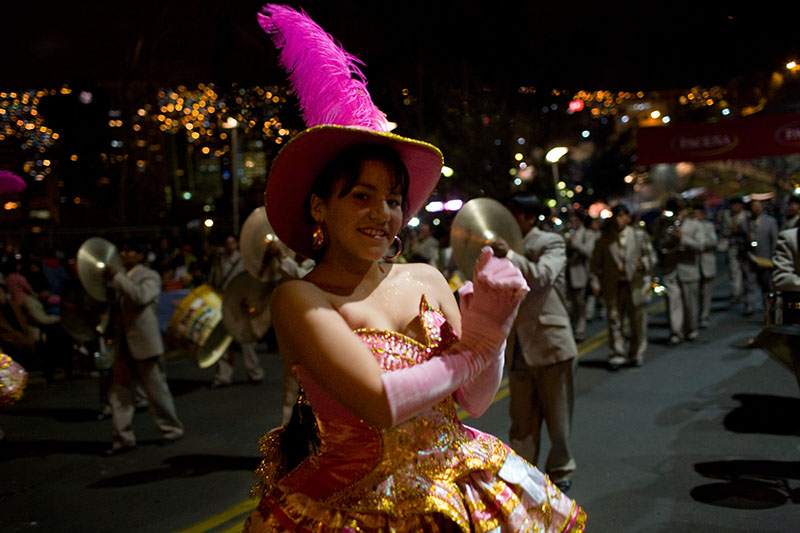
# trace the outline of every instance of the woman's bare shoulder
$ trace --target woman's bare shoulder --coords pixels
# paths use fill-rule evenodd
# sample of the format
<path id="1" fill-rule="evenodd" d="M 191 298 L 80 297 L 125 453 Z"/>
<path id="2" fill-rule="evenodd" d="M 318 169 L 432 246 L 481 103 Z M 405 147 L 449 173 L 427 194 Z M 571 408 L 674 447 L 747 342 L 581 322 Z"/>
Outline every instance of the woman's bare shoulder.
<path id="1" fill-rule="evenodd" d="M 424 278 L 438 278 L 443 276 L 437 268 L 427 263 L 417 262 L 411 263 L 398 263 L 393 266 L 399 270 L 399 271 L 407 273 L 413 276 Z"/>
<path id="2" fill-rule="evenodd" d="M 407 263 L 394 265 L 400 272 L 406 274 L 407 279 L 415 284 L 415 286 L 422 286 L 422 291 L 427 297 L 440 301 L 448 297 L 451 293 L 448 283 L 443 274 L 435 267 L 426 263 Z"/>
<path id="3" fill-rule="evenodd" d="M 306 306 L 313 305 L 323 307 L 331 306 L 323 291 L 313 283 L 302 279 L 292 279 L 281 283 L 274 291 L 272 295 L 272 306 L 279 306 L 285 305 L 294 306 Z"/>

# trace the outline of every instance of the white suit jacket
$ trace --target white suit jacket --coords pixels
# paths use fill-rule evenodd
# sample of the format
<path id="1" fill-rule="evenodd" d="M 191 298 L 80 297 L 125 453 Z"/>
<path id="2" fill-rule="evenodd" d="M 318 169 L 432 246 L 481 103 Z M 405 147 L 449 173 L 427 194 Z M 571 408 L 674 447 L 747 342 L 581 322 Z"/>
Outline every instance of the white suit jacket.
<path id="1" fill-rule="evenodd" d="M 751 221 L 751 231 L 756 242 L 756 246 L 750 250 L 757 256 L 762 257 L 770 258 L 775 251 L 778 234 L 778 227 L 776 219 L 769 215 L 762 213 L 760 217 Z"/>
<path id="2" fill-rule="evenodd" d="M 717 273 L 716 258 L 716 251 L 718 241 L 714 223 L 708 220 L 700 220 L 701 228 L 701 246 L 699 258 L 700 273 L 702 278 L 706 279 L 714 277 Z"/>
<path id="3" fill-rule="evenodd" d="M 140 360 L 160 355 L 164 352 L 164 346 L 158 323 L 158 298 L 161 291 L 161 278 L 157 272 L 143 265 L 139 264 L 126 273 L 118 272 L 111 281 L 111 286 L 116 290 L 114 333 L 116 346 L 120 346 L 121 336 L 124 335 L 131 355 L 135 359 Z"/>
<path id="4" fill-rule="evenodd" d="M 589 265 L 594 247 L 598 237 L 598 232 L 583 227 L 579 227 L 572 236 L 571 242 L 567 246 L 568 252 L 568 257 L 567 274 L 570 287 L 577 289 L 586 287 L 589 279 Z"/>
<path id="5" fill-rule="evenodd" d="M 507 257 L 521 270 L 531 290 L 521 304 L 512 334 L 509 339 L 509 353 L 513 350 L 514 332 L 524 359 L 529 366 L 545 366 L 577 357 L 577 347 L 574 340 L 570 319 L 566 307 L 566 246 L 564 238 L 560 235 L 534 227 L 523 239 L 523 249 L 510 251 Z"/>
<path id="6" fill-rule="evenodd" d="M 774 266 L 772 277 L 776 290 L 783 291 L 800 291 L 800 253 L 798 239 L 798 227 L 781 231 L 778 237 L 776 249 L 772 259 Z"/>
<path id="7" fill-rule="evenodd" d="M 641 229 L 626 226 L 623 231 L 625 235 L 625 241 L 624 250 L 620 250 L 618 235 L 616 231 L 605 231 L 597 242 L 592 258 L 591 269 L 593 274 L 599 279 L 602 292 L 606 299 L 615 300 L 617 296 L 621 265 L 624 273 L 624 279 L 630 283 L 634 305 L 645 305 L 651 294 L 652 274 L 656 260 L 656 255 L 647 233 Z M 639 259 L 643 264 L 645 269 L 640 271 L 637 267 Z"/>

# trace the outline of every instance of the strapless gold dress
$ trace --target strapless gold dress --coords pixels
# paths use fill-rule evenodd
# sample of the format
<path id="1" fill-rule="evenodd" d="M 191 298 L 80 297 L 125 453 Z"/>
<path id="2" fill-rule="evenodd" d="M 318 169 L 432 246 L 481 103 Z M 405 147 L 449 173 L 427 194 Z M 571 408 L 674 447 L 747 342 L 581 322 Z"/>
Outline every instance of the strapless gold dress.
<path id="1" fill-rule="evenodd" d="M 283 471 L 280 444 L 283 428 L 278 428 L 263 436 L 259 444 L 264 458 L 256 473 L 258 481 L 252 493 L 260 502 L 246 522 L 244 531 L 357 532 L 461 532 L 584 531 L 586 514 L 545 476 L 495 437 L 464 425 L 458 419 L 453 399 L 449 397 L 407 421 L 391 428 L 379 429 L 366 424 L 322 389 L 301 366 L 293 367 L 316 417 L 320 444 L 317 451 L 289 472 Z M 398 332 L 365 329 L 354 331 L 370 349 L 384 371 L 394 371 L 426 361 L 450 347 L 458 339 L 440 311 L 431 307 L 423 296 L 419 316 L 428 340 L 424 344 Z"/>

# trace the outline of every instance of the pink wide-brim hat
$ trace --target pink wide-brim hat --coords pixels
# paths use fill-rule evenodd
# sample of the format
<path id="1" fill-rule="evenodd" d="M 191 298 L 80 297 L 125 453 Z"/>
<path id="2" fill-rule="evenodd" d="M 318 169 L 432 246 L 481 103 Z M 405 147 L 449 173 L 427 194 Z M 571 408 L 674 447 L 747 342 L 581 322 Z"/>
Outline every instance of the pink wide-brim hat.
<path id="1" fill-rule="evenodd" d="M 319 125 L 307 129 L 296 135 L 279 153 L 272 164 L 266 186 L 265 201 L 267 217 L 278 238 L 297 253 L 305 257 L 312 257 L 312 234 L 315 226 L 308 215 L 310 208 L 309 200 L 313 184 L 325 166 L 346 150 L 359 145 L 385 145 L 394 148 L 405 165 L 409 176 L 409 184 L 406 202 L 409 208 L 404 214 L 403 225 L 420 210 L 438 183 L 443 165 L 443 156 L 438 148 L 428 143 L 387 132 L 375 131 L 353 126 Z"/>

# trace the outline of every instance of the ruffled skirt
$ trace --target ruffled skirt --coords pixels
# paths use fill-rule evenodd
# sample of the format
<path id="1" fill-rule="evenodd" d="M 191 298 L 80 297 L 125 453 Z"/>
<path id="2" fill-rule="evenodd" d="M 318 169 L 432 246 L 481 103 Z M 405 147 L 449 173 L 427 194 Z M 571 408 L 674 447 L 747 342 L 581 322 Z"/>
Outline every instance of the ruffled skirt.
<path id="1" fill-rule="evenodd" d="M 292 531 L 325 533 L 330 532 L 469 532 L 584 532 L 586 518 L 585 513 L 574 501 L 567 497 L 541 472 L 509 449 L 506 459 L 497 474 L 490 470 L 474 470 L 454 481 L 461 494 L 461 505 L 439 512 L 423 511 L 405 516 L 400 516 L 378 511 L 367 512 L 330 505 L 302 494 L 283 490 L 279 483 L 264 493 L 258 506 L 249 517 L 243 530 L 247 532 L 269 532 Z"/>

